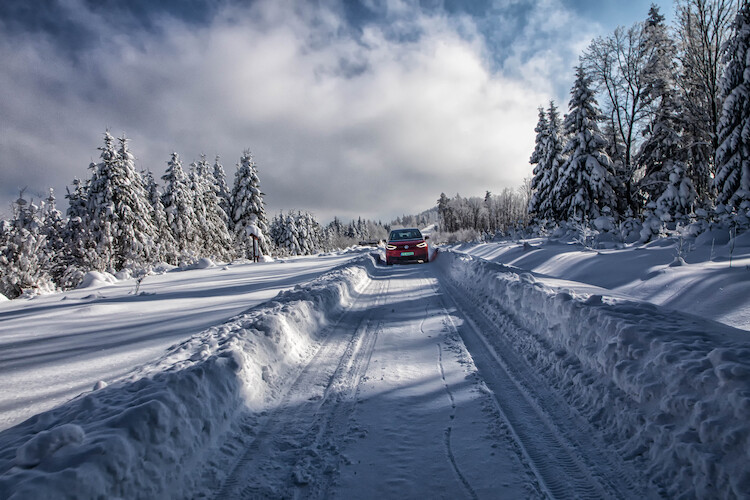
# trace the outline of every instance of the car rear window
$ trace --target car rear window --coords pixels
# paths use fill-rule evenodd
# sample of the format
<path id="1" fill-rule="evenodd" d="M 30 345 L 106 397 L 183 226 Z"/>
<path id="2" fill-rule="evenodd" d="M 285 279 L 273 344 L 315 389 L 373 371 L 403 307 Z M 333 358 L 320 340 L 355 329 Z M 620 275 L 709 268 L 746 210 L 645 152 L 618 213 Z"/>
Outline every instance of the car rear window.
<path id="1" fill-rule="evenodd" d="M 422 236 L 419 230 L 413 229 L 406 229 L 404 230 L 395 230 L 391 231 L 389 239 L 391 241 L 403 240 L 418 239 L 422 239 Z"/>

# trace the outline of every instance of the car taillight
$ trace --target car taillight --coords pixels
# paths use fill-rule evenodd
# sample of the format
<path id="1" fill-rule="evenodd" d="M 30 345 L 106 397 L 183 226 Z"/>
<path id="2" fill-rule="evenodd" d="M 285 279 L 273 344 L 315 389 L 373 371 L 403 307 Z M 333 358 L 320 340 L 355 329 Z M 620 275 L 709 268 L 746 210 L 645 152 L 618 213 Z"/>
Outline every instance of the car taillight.
<path id="1" fill-rule="evenodd" d="M 427 247 L 427 242 L 422 242 L 415 245 L 419 248 L 423 248 Z"/>
<path id="2" fill-rule="evenodd" d="M 390 250 L 394 250 L 398 248 L 394 245 L 388 244 L 386 245 L 386 249 Z"/>

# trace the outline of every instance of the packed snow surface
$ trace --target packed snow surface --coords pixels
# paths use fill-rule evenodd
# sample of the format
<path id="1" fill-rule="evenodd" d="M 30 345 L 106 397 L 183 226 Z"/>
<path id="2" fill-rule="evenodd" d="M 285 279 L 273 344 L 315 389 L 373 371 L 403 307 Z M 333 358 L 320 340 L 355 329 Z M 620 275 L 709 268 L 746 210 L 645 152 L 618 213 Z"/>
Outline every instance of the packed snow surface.
<path id="1" fill-rule="evenodd" d="M 291 496 L 380 498 L 398 496 L 603 498 L 612 496 L 742 498 L 750 489 L 750 341 L 742 319 L 747 316 L 748 251 L 736 240 L 730 269 L 721 243 L 676 253 L 674 241 L 637 248 L 592 251 L 555 241 L 465 245 L 439 253 L 429 265 L 385 266 L 372 256 L 351 253 L 241 266 L 215 266 L 148 277 L 134 295 L 135 285 L 92 276 L 90 287 L 64 294 L 3 302 L 0 308 L 1 373 L 7 426 L 0 434 L 0 498 L 47 498 L 63 492 L 74 498 L 118 498 Z M 77 391 L 66 382 L 47 392 L 30 385 L 38 401 L 23 401 L 24 383 L 38 369 L 54 383 L 54 374 L 83 382 Z M 690 305 L 695 287 L 709 281 L 722 289 L 709 315 Z M 730 299 L 731 306 L 720 308 L 720 298 Z M 55 328 L 68 328 L 69 333 L 55 335 Z"/>

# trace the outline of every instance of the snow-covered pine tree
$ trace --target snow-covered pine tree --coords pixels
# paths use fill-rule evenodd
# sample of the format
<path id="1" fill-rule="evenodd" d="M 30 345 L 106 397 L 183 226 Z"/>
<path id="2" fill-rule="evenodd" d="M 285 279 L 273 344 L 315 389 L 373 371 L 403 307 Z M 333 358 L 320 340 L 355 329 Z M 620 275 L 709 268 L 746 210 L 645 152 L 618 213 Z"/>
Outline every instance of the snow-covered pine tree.
<path id="1" fill-rule="evenodd" d="M 217 154 L 213 167 L 213 171 L 212 173 L 220 206 L 227 216 L 228 225 L 230 223 L 229 219 L 231 204 L 230 202 L 231 196 L 226 180 L 226 175 L 223 167 L 220 162 L 220 158 Z M 232 228 L 230 225 L 229 229 L 231 233 Z"/>
<path id="2" fill-rule="evenodd" d="M 656 201 L 656 206 L 655 215 L 665 222 L 686 222 L 689 214 L 693 211 L 693 207 L 696 197 L 696 192 L 694 187 L 690 178 L 686 176 L 684 162 L 676 161 L 669 161 L 668 165 L 669 171 L 669 180 L 666 188 Z"/>
<path id="3" fill-rule="evenodd" d="M 6 298 L 10 298 L 7 294 L 6 286 L 3 283 L 4 275 L 7 271 L 8 265 L 8 257 L 10 253 L 9 244 L 11 237 L 11 224 L 9 221 L 0 219 L 0 293 Z"/>
<path id="4" fill-rule="evenodd" d="M 195 246 L 196 234 L 194 222 L 193 201 L 193 195 L 188 177 L 184 172 L 178 153 L 173 152 L 169 161 L 166 172 L 162 179 L 165 183 L 162 201 L 166 215 L 168 224 L 172 232 L 180 259 L 195 257 Z"/>
<path id="5" fill-rule="evenodd" d="M 282 237 L 281 247 L 283 248 L 288 255 L 299 255 L 301 252 L 301 247 L 298 238 L 299 234 L 296 222 L 296 218 L 292 212 L 289 212 L 284 219 L 284 233 Z"/>
<path id="6" fill-rule="evenodd" d="M 744 1 L 736 16 L 733 26 L 733 31 L 724 51 L 724 61 L 725 65 L 720 87 L 723 100 L 723 107 L 718 126 L 718 148 L 716 154 L 716 164 L 717 172 L 714 182 L 717 192 L 717 203 L 725 206 L 728 211 L 741 210 L 747 214 L 750 209 L 750 3 Z"/>
<path id="7" fill-rule="evenodd" d="M 536 220 L 555 219 L 559 216 L 556 204 L 551 194 L 559 175 L 559 171 L 564 161 L 562 154 L 563 147 L 560 126 L 560 117 L 554 101 L 550 101 L 549 109 L 545 112 L 540 107 L 540 123 L 546 128 L 541 139 L 539 151 L 533 154 L 531 160 L 536 160 L 537 165 L 534 169 L 534 175 L 531 181 L 532 194 L 529 200 L 529 212 L 533 213 Z"/>
<path id="8" fill-rule="evenodd" d="M 252 256 L 252 241 L 250 233 L 258 232 L 260 250 L 263 254 L 267 254 L 267 244 L 264 238 L 268 231 L 268 226 L 265 211 L 265 207 L 256 165 L 249 150 L 245 150 L 238 165 L 231 197 L 231 224 L 233 228 L 235 243 L 239 254 L 248 258 Z"/>
<path id="9" fill-rule="evenodd" d="M 568 156 L 560 170 L 560 174 L 552 192 L 562 216 L 569 220 L 591 220 L 607 213 L 614 215 L 617 206 L 612 169 L 612 162 L 605 152 L 607 143 L 600 131 L 597 123 L 600 114 L 584 68 L 579 66 L 569 105 L 569 112 L 564 121 L 565 134 L 569 138 L 562 153 Z"/>
<path id="10" fill-rule="evenodd" d="M 101 161 L 97 163 L 90 163 L 89 168 L 92 172 L 86 191 L 86 215 L 88 231 L 87 237 L 91 239 L 85 246 L 95 248 L 95 254 L 91 261 L 82 263 L 87 270 L 114 271 L 115 257 L 115 247 L 112 224 L 112 219 L 115 212 L 112 200 L 113 195 L 111 191 L 110 176 L 116 170 L 117 154 L 114 139 L 107 130 L 104 136 L 104 146 L 99 147 Z"/>
<path id="11" fill-rule="evenodd" d="M 134 158 L 128 149 L 126 137 L 119 138 L 119 149 L 115 149 L 114 139 L 109 132 L 105 132 L 104 146 L 99 148 L 102 152 L 100 163 L 91 165 L 93 172 L 88 191 L 87 206 L 90 234 L 94 241 L 99 258 L 91 268 L 102 271 L 116 271 L 124 268 L 139 267 L 152 261 L 155 253 L 155 232 L 151 206 L 148 202 L 142 179 L 134 167 Z"/>
<path id="12" fill-rule="evenodd" d="M 298 212 L 296 218 L 296 223 L 298 231 L 298 240 L 300 248 L 300 253 L 304 255 L 314 255 L 319 249 L 319 245 L 321 237 L 321 233 L 320 226 L 311 213 L 307 212 Z M 366 223 L 360 217 L 359 222 L 364 229 L 366 227 Z M 362 237 L 365 239 L 369 238 L 369 232 Z"/>
<path id="13" fill-rule="evenodd" d="M 124 135 L 118 139 L 119 145 L 117 163 L 121 177 L 115 179 L 115 207 L 119 215 L 117 238 L 117 245 L 118 263 L 120 268 L 129 267 L 138 267 L 155 262 L 157 255 L 157 231 L 154 223 L 153 208 L 148 198 L 143 179 L 135 167 L 134 158 L 128 148 L 128 140 Z"/>
<path id="14" fill-rule="evenodd" d="M 54 285 L 48 272 L 50 266 L 49 255 L 46 250 L 46 238 L 42 231 L 42 223 L 38 207 L 24 199 L 23 191 L 13 206 L 13 217 L 9 225 L 3 224 L 0 246 L 0 293 L 11 299 L 19 296 L 26 292 L 49 291 L 54 290 Z"/>
<path id="15" fill-rule="evenodd" d="M 653 202 L 660 198 L 670 185 L 675 185 L 676 181 L 670 178 L 675 175 L 687 176 L 688 149 L 683 142 L 683 123 L 681 117 L 681 108 L 678 102 L 676 92 L 667 89 L 662 92 L 657 110 L 653 121 L 650 127 L 650 134 L 638 153 L 637 160 L 644 173 L 639 185 L 646 204 Z M 681 205 L 685 206 L 692 205 L 693 200 L 683 200 Z M 684 213 L 675 215 L 688 215 Z"/>
<path id="16" fill-rule="evenodd" d="M 167 216 L 162 201 L 162 196 L 158 189 L 158 186 L 150 170 L 145 170 L 142 174 L 143 181 L 146 192 L 147 198 L 153 210 L 153 221 L 156 234 L 156 247 L 155 260 L 172 264 L 178 264 L 178 256 L 177 245 L 167 220 Z"/>
<path id="17" fill-rule="evenodd" d="M 46 238 L 45 251 L 48 256 L 48 261 L 50 266 L 49 273 L 55 283 L 59 283 L 66 269 L 64 256 L 65 248 L 64 234 L 65 230 L 65 222 L 61 213 L 56 206 L 56 199 L 54 195 L 54 190 L 50 187 L 48 196 L 42 207 L 42 233 Z"/>
<path id="18" fill-rule="evenodd" d="M 284 232 L 284 218 L 281 212 L 274 216 L 269 225 L 269 233 L 268 242 L 269 246 L 272 246 L 276 253 L 274 255 L 278 254 L 280 255 L 284 252 L 281 245 Z"/>
<path id="19" fill-rule="evenodd" d="M 227 215 L 221 207 L 221 203 L 215 179 L 204 155 L 191 172 L 191 178 L 193 182 L 194 198 L 195 202 L 194 209 L 196 217 L 196 228 L 199 234 L 198 240 L 201 244 L 201 253 L 205 256 L 220 260 L 227 261 L 231 260 L 234 255 L 232 241 L 227 222 Z"/>
<path id="20" fill-rule="evenodd" d="M 685 124 L 682 118 L 682 104 L 676 88 L 675 74 L 677 70 L 675 61 L 676 51 L 675 43 L 670 35 L 657 6 L 652 5 L 644 27 L 645 40 L 650 56 L 642 74 L 646 82 L 645 97 L 653 109 L 651 124 L 644 130 L 645 139 L 636 155 L 636 163 L 643 172 L 643 177 L 638 183 L 641 200 L 653 210 L 655 201 L 660 198 L 670 184 L 670 175 L 687 175 L 689 158 L 688 149 L 684 140 Z"/>
<path id="21" fill-rule="evenodd" d="M 541 206 L 545 194 L 540 192 L 540 186 L 545 173 L 545 166 L 543 163 L 544 153 L 547 143 L 547 139 L 549 126 L 546 112 L 541 105 L 538 109 L 538 121 L 534 131 L 536 132 L 535 147 L 528 162 L 533 166 L 531 185 L 532 191 L 532 196 L 529 202 L 528 212 L 535 218 L 540 219 L 544 217 L 540 214 Z"/>
<path id="22" fill-rule="evenodd" d="M 64 289 L 70 289 L 78 286 L 87 271 L 93 269 L 93 265 L 98 259 L 95 240 L 91 234 L 90 221 L 90 216 L 87 209 L 88 199 L 89 181 L 84 181 L 74 178 L 72 193 L 68 187 L 66 197 L 68 199 L 67 220 L 63 234 L 63 239 L 65 246 L 65 251 L 57 260 L 64 269 L 61 276 L 57 278 L 57 285 Z"/>

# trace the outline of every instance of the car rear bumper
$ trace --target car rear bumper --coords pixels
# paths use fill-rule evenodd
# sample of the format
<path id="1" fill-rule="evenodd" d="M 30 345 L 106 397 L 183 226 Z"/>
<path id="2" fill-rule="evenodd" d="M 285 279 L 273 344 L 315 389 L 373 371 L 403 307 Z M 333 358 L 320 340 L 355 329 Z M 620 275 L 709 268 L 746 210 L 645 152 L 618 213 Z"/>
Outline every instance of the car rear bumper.
<path id="1" fill-rule="evenodd" d="M 422 261 L 427 262 L 428 260 L 428 253 L 427 248 L 417 248 L 413 250 L 409 249 L 408 251 L 402 250 L 386 250 L 386 258 L 388 263 L 401 263 Z"/>

